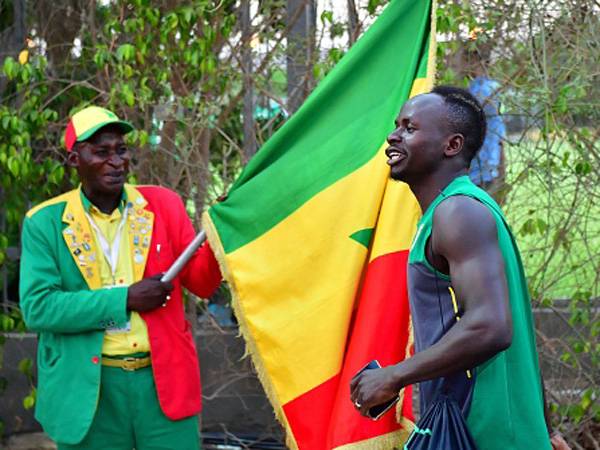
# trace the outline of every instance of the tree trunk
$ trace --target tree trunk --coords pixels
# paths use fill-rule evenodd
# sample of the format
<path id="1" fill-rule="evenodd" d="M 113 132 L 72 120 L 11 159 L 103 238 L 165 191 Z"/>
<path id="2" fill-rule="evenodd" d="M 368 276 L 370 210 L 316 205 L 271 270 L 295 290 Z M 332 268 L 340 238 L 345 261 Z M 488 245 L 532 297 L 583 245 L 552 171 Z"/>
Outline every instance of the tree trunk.
<path id="1" fill-rule="evenodd" d="M 296 111 L 311 91 L 313 81 L 312 72 L 315 28 L 316 24 L 316 5 L 314 0 L 287 0 L 287 27 L 288 31 L 287 54 L 287 103 L 290 114 Z"/>
<path id="2" fill-rule="evenodd" d="M 349 42 L 349 47 L 356 42 L 361 30 L 360 29 L 359 21 L 355 1 L 353 0 L 347 0 L 348 20 Z"/>
<path id="3" fill-rule="evenodd" d="M 26 0 L 12 0 L 12 12 L 13 20 L 12 25 L 8 26 L 5 30 L 0 30 L 0 65 L 6 57 L 17 57 L 18 53 L 25 45 L 25 40 L 27 36 L 26 31 Z M 6 81 L 5 77 L 0 77 L 0 97 L 6 87 Z M 7 15 L 7 12 L 2 13 Z"/>
<path id="4" fill-rule="evenodd" d="M 253 114 L 254 112 L 254 98 L 252 76 L 252 54 L 251 45 L 252 33 L 250 19 L 250 0 L 242 0 L 241 7 L 242 46 L 242 60 L 244 79 L 243 125 L 243 133 L 244 137 L 243 144 L 243 159 L 246 162 L 253 156 L 257 149 L 255 127 Z"/>
<path id="5" fill-rule="evenodd" d="M 81 30 L 83 17 L 82 12 L 87 11 L 90 6 L 89 2 L 81 0 L 60 0 L 52 1 L 38 0 L 34 6 L 37 22 L 40 26 L 38 30 L 40 37 L 46 41 L 47 45 L 47 55 L 49 67 L 57 77 L 65 74 L 70 77 L 69 67 L 74 40 Z"/>

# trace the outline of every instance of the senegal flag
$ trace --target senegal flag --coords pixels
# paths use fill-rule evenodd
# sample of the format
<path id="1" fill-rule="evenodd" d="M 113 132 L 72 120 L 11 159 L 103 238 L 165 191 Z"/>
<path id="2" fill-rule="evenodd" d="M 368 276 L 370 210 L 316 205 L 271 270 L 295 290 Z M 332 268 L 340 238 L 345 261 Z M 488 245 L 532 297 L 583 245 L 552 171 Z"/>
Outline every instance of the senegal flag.
<path id="1" fill-rule="evenodd" d="M 385 140 L 402 105 L 409 96 L 431 88 L 435 54 L 433 19 L 436 11 L 429 0 L 392 0 L 381 16 L 315 90 L 299 111 L 260 149 L 231 188 L 227 200 L 211 207 L 203 216 L 203 225 L 233 294 L 234 307 L 253 362 L 278 417 L 286 430 L 288 447 L 303 450 L 360 449 L 391 449 L 401 445 L 413 427 L 411 393 L 404 392 L 397 408 L 376 421 L 360 417 L 350 401 L 349 381 L 356 371 L 374 358 L 384 366 L 403 360 L 411 344 L 406 283 L 407 253 L 421 209 L 405 184 L 390 181 L 384 152 Z"/>

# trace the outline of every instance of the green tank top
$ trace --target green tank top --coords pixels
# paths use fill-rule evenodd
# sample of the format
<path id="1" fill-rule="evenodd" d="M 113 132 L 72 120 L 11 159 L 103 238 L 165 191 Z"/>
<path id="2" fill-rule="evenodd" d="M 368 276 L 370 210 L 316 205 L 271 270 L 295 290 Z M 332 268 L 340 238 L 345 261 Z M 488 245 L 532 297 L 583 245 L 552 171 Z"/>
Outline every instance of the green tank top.
<path id="1" fill-rule="evenodd" d="M 512 233 L 498 205 L 488 194 L 473 184 L 467 176 L 461 176 L 452 181 L 432 203 L 419 221 L 416 234 L 410 251 L 408 267 L 408 287 L 416 351 L 422 351 L 434 344 L 454 325 L 462 313 L 460 309 L 460 299 L 455 298 L 451 278 L 433 269 L 425 255 L 425 246 L 431 234 L 434 211 L 443 200 L 452 196 L 460 195 L 472 197 L 486 206 L 496 220 L 499 244 L 504 260 L 509 292 L 513 329 L 512 346 L 484 363 L 469 370 L 421 383 L 420 388 L 421 411 L 425 410 L 440 391 L 449 394 L 458 402 L 466 419 L 468 427 L 480 450 L 550 450 L 551 446 L 544 418 L 543 397 L 529 293 L 520 255 Z"/>

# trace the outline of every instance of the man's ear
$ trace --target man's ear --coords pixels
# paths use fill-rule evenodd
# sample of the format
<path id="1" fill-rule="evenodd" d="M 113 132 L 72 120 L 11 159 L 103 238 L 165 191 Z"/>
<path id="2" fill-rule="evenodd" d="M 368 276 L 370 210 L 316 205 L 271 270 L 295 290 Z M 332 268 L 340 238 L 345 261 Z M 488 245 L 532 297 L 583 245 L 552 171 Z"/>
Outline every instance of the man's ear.
<path id="1" fill-rule="evenodd" d="M 66 161 L 68 166 L 74 168 L 78 168 L 79 166 L 79 158 L 80 156 L 78 151 L 74 149 L 73 149 L 68 153 L 67 157 L 67 161 Z"/>
<path id="2" fill-rule="evenodd" d="M 464 144 L 464 136 L 459 133 L 450 136 L 446 148 L 444 152 L 445 156 L 452 157 L 457 155 L 463 150 Z"/>

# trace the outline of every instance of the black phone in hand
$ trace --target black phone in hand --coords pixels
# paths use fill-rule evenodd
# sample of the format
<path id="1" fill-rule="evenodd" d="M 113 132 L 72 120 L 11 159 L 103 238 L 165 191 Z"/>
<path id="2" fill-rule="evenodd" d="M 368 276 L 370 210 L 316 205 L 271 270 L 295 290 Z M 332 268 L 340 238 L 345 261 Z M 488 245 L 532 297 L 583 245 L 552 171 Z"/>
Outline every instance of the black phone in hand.
<path id="1" fill-rule="evenodd" d="M 367 412 L 368 417 L 373 420 L 377 420 L 380 418 L 399 401 L 399 395 L 381 404 L 371 407 Z M 361 373 L 366 370 L 377 369 L 381 368 L 380 363 L 376 360 L 372 360 L 359 371 L 358 371 L 356 375 Z"/>

